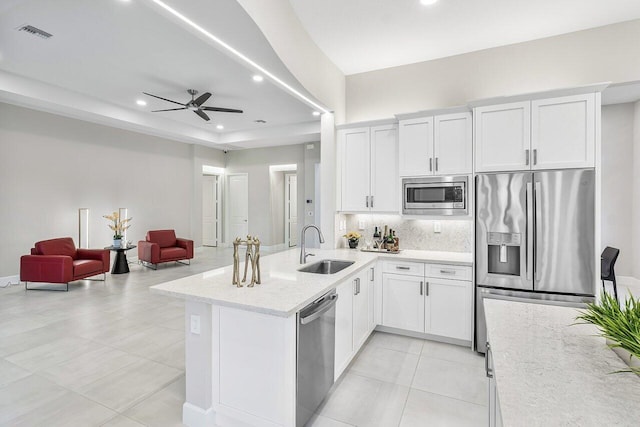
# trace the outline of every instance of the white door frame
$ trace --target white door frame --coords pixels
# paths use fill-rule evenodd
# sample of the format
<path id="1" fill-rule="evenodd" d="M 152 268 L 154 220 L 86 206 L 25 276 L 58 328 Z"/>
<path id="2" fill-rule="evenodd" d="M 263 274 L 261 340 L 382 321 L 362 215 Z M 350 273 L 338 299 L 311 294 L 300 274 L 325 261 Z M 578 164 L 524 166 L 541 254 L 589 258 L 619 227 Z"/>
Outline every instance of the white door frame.
<path id="1" fill-rule="evenodd" d="M 222 234 L 221 236 L 223 222 L 222 213 L 222 186 L 224 175 L 221 174 L 203 173 L 202 177 L 209 176 L 216 176 L 216 201 L 215 199 L 216 207 L 216 238 L 215 247 L 221 246 L 222 240 Z M 204 200 L 202 204 L 204 205 Z M 204 240 L 203 245 L 204 247 Z"/>
<path id="2" fill-rule="evenodd" d="M 225 191 L 225 197 L 224 210 L 225 214 L 224 227 L 225 232 L 224 237 L 225 247 L 230 247 L 234 241 L 231 240 L 229 227 L 230 219 L 230 202 L 229 182 L 231 177 L 236 176 L 246 176 L 248 186 L 249 180 L 249 173 L 229 173 L 225 175 L 225 183 L 224 187 Z M 249 228 L 248 215 L 247 213 L 247 229 Z"/>
<path id="3" fill-rule="evenodd" d="M 285 203 L 285 215 L 284 222 L 285 220 L 284 228 L 285 232 L 284 241 L 285 247 L 289 248 L 293 247 L 297 247 L 299 245 L 291 245 L 290 223 L 289 210 L 289 204 L 290 200 L 289 187 L 290 183 L 289 182 L 291 176 L 296 177 L 296 200 L 298 200 L 297 179 L 297 171 L 292 171 L 290 172 L 285 172 L 284 176 L 285 190 L 284 205 Z M 296 218 L 298 218 L 296 223 L 299 223 L 300 219 L 298 216 L 299 209 L 298 202 L 296 205 Z"/>

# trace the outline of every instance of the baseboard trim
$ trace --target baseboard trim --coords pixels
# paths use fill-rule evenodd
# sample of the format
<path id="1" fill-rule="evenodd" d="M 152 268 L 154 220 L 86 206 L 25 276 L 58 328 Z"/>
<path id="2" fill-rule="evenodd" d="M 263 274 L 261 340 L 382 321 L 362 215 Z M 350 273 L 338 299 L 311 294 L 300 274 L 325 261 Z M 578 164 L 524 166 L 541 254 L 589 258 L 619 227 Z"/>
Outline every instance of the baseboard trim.
<path id="1" fill-rule="evenodd" d="M 630 276 L 617 276 L 617 282 L 619 287 L 623 287 L 626 291 L 632 293 L 636 297 L 640 297 L 640 279 Z"/>
<path id="2" fill-rule="evenodd" d="M 7 287 L 10 285 L 16 285 L 20 284 L 19 275 L 11 275 L 13 276 L 8 276 L 0 277 L 0 288 L 3 287 Z"/>
<path id="3" fill-rule="evenodd" d="M 467 347 L 471 348 L 471 341 L 464 340 L 423 333 L 416 332 L 379 325 L 375 327 L 375 331 L 390 333 L 416 338 L 423 339 L 440 342 Z"/>
<path id="4" fill-rule="evenodd" d="M 183 405 L 183 414 L 182 421 L 186 426 L 193 427 L 207 427 L 216 425 L 216 417 L 213 408 L 205 410 L 192 404 L 185 402 Z"/>

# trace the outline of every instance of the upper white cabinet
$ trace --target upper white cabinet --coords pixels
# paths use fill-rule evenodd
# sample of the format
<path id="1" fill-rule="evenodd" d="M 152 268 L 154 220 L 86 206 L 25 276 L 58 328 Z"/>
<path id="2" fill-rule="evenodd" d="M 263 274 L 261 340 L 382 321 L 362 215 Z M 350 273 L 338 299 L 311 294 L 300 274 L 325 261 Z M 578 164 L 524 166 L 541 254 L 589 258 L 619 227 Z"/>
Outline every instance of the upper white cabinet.
<path id="1" fill-rule="evenodd" d="M 349 212 L 367 211 L 376 212 L 397 212 L 399 208 L 398 162 L 397 133 L 397 128 L 395 124 L 378 126 L 338 130 L 338 138 L 340 154 L 341 188 L 341 210 Z"/>
<path id="2" fill-rule="evenodd" d="M 595 94 L 581 95 L 531 101 L 531 131 L 532 169 L 548 169 L 593 167 L 595 163 L 595 123 L 596 119 L 595 102 Z"/>
<path id="3" fill-rule="evenodd" d="M 595 167 L 596 109 L 596 93 L 585 94 L 480 107 L 474 109 L 476 172 L 551 169 L 590 167 Z"/>
<path id="4" fill-rule="evenodd" d="M 530 144 L 530 101 L 480 107 L 474 109 L 475 129 L 476 172 L 522 170 L 528 167 L 529 162 L 527 157 Z"/>
<path id="5" fill-rule="evenodd" d="M 472 173 L 472 115 L 467 112 L 458 113 L 403 120 L 399 121 L 399 164 L 400 176 L 414 176 L 464 174 Z"/>

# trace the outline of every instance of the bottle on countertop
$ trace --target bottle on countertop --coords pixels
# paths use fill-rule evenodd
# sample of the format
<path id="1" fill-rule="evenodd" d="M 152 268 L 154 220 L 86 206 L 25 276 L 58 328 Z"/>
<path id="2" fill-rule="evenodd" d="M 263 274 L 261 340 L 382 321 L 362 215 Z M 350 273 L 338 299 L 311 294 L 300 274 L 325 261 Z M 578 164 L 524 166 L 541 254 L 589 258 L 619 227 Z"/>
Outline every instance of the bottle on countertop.
<path id="1" fill-rule="evenodd" d="M 380 238 L 380 232 L 377 226 L 375 226 L 375 229 L 373 234 L 373 238 L 376 239 Z"/>
<path id="2" fill-rule="evenodd" d="M 399 239 L 396 235 L 395 230 L 393 233 L 393 238 L 394 242 L 393 247 L 393 251 L 399 251 Z"/>

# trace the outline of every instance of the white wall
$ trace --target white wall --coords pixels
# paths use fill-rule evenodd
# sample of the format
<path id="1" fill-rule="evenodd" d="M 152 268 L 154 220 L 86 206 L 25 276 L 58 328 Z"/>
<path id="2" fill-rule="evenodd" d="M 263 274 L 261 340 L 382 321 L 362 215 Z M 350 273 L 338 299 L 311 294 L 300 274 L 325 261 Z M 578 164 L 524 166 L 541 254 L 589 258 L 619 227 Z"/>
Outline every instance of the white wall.
<path id="1" fill-rule="evenodd" d="M 346 78 L 347 123 L 391 117 L 395 114 L 460 105 L 476 99 L 506 95 L 511 95 L 608 81 L 617 82 L 640 80 L 640 57 L 637 53 L 640 36 L 640 19 L 584 31 L 460 55 L 447 58 L 352 75 Z"/>
<path id="2" fill-rule="evenodd" d="M 304 200 L 304 144 L 264 148 L 229 151 L 226 156 L 226 173 L 247 173 L 249 190 L 249 234 L 259 237 L 264 246 L 270 246 L 281 243 L 274 238 L 273 219 L 274 215 L 271 209 L 271 183 L 269 165 L 297 164 L 298 200 Z M 303 213 L 303 206 L 299 203 L 298 210 L 299 219 Z M 225 234 L 225 241 L 229 243 L 229 239 Z"/>
<path id="3" fill-rule="evenodd" d="M 195 167 L 207 158 L 207 162 L 220 161 L 223 157 L 216 150 L 185 144 L 0 103 L 0 236 L 4 242 L 0 247 L 0 277 L 18 274 L 20 255 L 28 254 L 35 241 L 63 236 L 78 237 L 78 208 L 90 207 L 90 247 L 104 247 L 110 245 L 112 234 L 102 216 L 125 206 L 133 218 L 132 225 L 128 232 L 128 239 L 136 242 L 144 237 L 148 229 L 173 228 L 179 236 L 200 238 L 201 232 L 197 236 L 192 233 L 202 225 L 193 221 L 201 212 L 201 203 L 193 210 L 202 194 L 194 189 L 202 170 Z"/>
<path id="4" fill-rule="evenodd" d="M 629 276 L 633 275 L 634 263 L 632 230 L 634 222 L 632 213 L 633 205 L 633 198 L 628 196 L 636 186 L 635 192 L 640 191 L 640 183 L 636 184 L 633 178 L 634 172 L 633 145 L 634 129 L 634 103 L 602 106 L 602 248 L 597 248 L 601 250 L 607 246 L 619 248 L 621 252 L 615 267 L 616 275 Z"/>
<path id="5" fill-rule="evenodd" d="M 631 226 L 633 253 L 632 263 L 633 267 L 633 276 L 640 281 L 640 102 L 634 103 L 634 121 L 633 144 L 633 185 L 626 188 L 632 193 L 632 211 Z"/>

